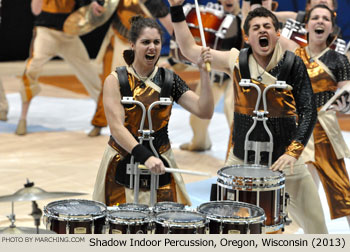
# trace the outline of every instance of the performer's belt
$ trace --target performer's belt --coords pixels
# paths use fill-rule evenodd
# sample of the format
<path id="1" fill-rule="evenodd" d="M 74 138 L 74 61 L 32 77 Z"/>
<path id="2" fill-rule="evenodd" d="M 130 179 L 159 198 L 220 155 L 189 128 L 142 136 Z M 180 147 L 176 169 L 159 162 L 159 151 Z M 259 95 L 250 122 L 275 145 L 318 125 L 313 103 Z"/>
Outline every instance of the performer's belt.
<path id="1" fill-rule="evenodd" d="M 330 98 L 334 96 L 335 93 L 332 91 L 325 91 L 323 92 L 315 93 L 315 99 L 317 108 L 321 107 L 322 106 L 327 103 L 327 102 Z"/>

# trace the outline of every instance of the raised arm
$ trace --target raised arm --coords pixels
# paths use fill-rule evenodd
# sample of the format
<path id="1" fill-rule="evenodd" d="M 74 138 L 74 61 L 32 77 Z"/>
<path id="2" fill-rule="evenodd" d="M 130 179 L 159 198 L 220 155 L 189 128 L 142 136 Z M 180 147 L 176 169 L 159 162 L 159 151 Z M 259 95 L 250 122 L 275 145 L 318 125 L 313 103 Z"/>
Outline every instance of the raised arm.
<path id="1" fill-rule="evenodd" d="M 183 12 L 182 5 L 185 0 L 168 0 L 170 4 L 171 8 L 170 9 L 176 40 L 179 45 L 180 49 L 184 56 L 190 60 L 191 62 L 196 63 L 201 53 L 201 46 L 197 45 L 187 25 Z M 221 71 L 225 72 L 231 75 L 230 62 L 231 60 L 235 61 L 237 58 L 230 59 L 231 55 L 228 51 L 220 51 L 211 49 L 212 59 L 212 68 Z"/>
<path id="2" fill-rule="evenodd" d="M 190 90 L 186 92 L 182 95 L 178 101 L 179 104 L 187 110 L 197 116 L 203 119 L 211 119 L 214 111 L 214 100 L 212 90 L 210 86 L 210 79 L 209 74 L 206 70 L 205 63 L 203 62 L 211 62 L 212 58 L 208 47 L 204 49 L 202 49 L 201 55 L 198 60 L 197 63 L 200 73 L 200 95 L 198 96 L 197 94 Z"/>
<path id="3" fill-rule="evenodd" d="M 119 82 L 115 76 L 109 75 L 106 79 L 104 83 L 103 98 L 103 102 L 106 116 L 111 133 L 115 141 L 125 150 L 135 156 L 136 161 L 143 163 L 154 173 L 165 173 L 164 166 L 162 161 L 154 156 L 149 150 L 139 144 L 133 136 L 124 125 L 125 116 L 124 109 L 121 103 L 121 98 Z"/>

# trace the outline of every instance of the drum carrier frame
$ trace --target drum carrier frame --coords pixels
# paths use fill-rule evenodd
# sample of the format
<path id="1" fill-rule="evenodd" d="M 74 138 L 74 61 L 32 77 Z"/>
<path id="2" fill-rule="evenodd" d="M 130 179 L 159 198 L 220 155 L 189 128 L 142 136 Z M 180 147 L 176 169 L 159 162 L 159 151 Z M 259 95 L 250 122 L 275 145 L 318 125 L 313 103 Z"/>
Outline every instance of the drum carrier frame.
<path id="1" fill-rule="evenodd" d="M 257 92 L 257 99 L 255 107 L 253 119 L 253 124 L 248 131 L 245 138 L 244 149 L 244 165 L 248 165 L 248 151 L 255 151 L 255 160 L 252 168 L 261 166 L 261 152 L 268 152 L 268 167 L 271 167 L 272 163 L 273 143 L 273 136 L 267 125 L 268 115 L 269 113 L 267 109 L 267 92 L 273 88 L 279 89 L 292 90 L 292 86 L 286 83 L 288 77 L 293 64 L 295 55 L 292 52 L 286 51 L 285 61 L 282 67 L 281 73 L 278 77 L 275 84 L 271 84 L 266 87 L 263 92 L 261 90 L 259 86 L 251 81 L 251 77 L 248 63 L 249 55 L 251 52 L 251 48 L 246 48 L 241 50 L 239 57 L 239 64 L 240 72 L 242 77 L 239 85 L 244 88 L 255 88 Z M 235 201 L 239 201 L 239 191 L 243 188 L 254 189 L 257 193 L 256 205 L 260 206 L 260 191 L 275 189 L 273 185 L 267 188 L 257 189 L 259 185 L 264 184 L 268 186 L 269 182 L 264 180 L 254 181 L 249 179 L 239 186 L 240 188 L 236 189 Z M 286 206 L 287 200 L 289 197 L 285 190 L 285 186 L 281 187 L 282 201 L 282 206 L 281 213 L 282 221 L 278 225 L 266 226 L 266 232 L 274 232 L 284 228 L 284 223 L 289 224 L 291 220 L 287 220 Z M 269 137 L 269 141 L 267 142 L 249 140 L 250 135 L 256 127 L 258 121 L 262 122 L 265 130 Z M 232 189 L 232 186 L 221 186 L 220 190 L 217 190 L 217 198 L 223 200 L 225 193 L 225 189 Z M 263 110 L 259 110 L 259 106 L 261 102 L 261 98 L 263 103 Z M 218 177 L 218 181 L 224 182 L 225 178 L 224 177 Z M 275 196 L 275 201 L 278 199 Z"/>
<path id="2" fill-rule="evenodd" d="M 159 101 L 152 102 L 147 111 L 144 104 L 139 101 L 134 100 L 130 87 L 128 80 L 128 75 L 125 67 L 118 67 L 116 71 L 117 71 L 122 95 L 121 103 L 124 105 L 138 105 L 142 110 L 142 116 L 140 124 L 140 127 L 138 131 L 140 135 L 138 138 L 140 144 L 142 145 L 144 141 L 149 141 L 149 145 L 155 157 L 160 158 L 158 153 L 155 148 L 153 144 L 154 137 L 152 135 L 154 132 L 152 128 L 152 123 L 151 112 L 153 108 L 157 105 L 169 106 L 172 105 L 172 101 L 170 98 L 170 94 L 172 89 L 173 75 L 171 71 L 164 69 L 164 77 L 161 89 Z M 134 189 L 134 203 L 138 204 L 139 193 L 140 183 L 140 175 L 151 175 L 150 194 L 150 206 L 153 207 L 156 202 L 156 191 L 159 187 L 159 175 L 153 174 L 147 169 L 141 169 L 138 167 L 141 163 L 135 161 L 134 155 L 131 155 L 131 159 L 129 164 L 127 164 L 126 173 L 130 175 L 130 189 Z M 149 126 L 148 130 L 144 129 L 145 119 L 147 113 L 147 115 Z"/>

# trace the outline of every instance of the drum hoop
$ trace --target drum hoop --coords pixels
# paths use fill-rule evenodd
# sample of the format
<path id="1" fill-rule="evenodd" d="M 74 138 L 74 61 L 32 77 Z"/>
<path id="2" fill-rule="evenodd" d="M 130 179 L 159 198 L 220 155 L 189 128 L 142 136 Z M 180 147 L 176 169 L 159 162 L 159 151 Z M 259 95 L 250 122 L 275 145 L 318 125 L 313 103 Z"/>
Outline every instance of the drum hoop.
<path id="1" fill-rule="evenodd" d="M 266 216 L 264 215 L 251 218 L 247 217 L 246 216 L 247 219 L 244 218 L 246 217 L 241 218 L 223 217 L 214 215 L 209 215 L 208 213 L 207 217 L 208 219 L 219 222 L 225 223 L 229 223 L 246 224 L 251 224 L 264 223 L 266 220 Z"/>
<path id="2" fill-rule="evenodd" d="M 106 217 L 107 208 L 105 204 L 101 202 L 91 200 L 77 199 L 73 199 L 69 200 L 63 200 L 51 202 L 48 205 L 44 206 L 44 216 L 45 216 L 51 219 L 55 219 L 61 221 L 91 221 L 105 217 Z M 86 214 L 83 215 L 79 214 L 74 215 L 66 214 L 61 214 L 56 211 L 51 211 L 54 210 L 49 208 L 52 206 L 57 205 L 60 203 L 64 203 L 73 202 L 71 201 L 85 202 L 94 203 L 99 206 L 105 208 L 98 213 Z"/>
<path id="3" fill-rule="evenodd" d="M 129 221 L 126 219 L 112 219 L 108 217 L 107 216 L 107 221 L 108 223 L 124 225 L 140 225 L 147 224 L 151 222 L 151 219 L 147 217 L 144 219 L 133 219 L 130 221 Z"/>
<path id="4" fill-rule="evenodd" d="M 230 183 L 226 183 L 225 184 L 226 180 L 220 180 L 220 178 L 218 178 L 217 181 L 217 185 L 227 189 L 245 191 L 274 191 L 279 189 L 283 189 L 285 186 L 284 180 L 282 184 L 274 184 L 269 186 L 261 187 L 261 184 L 240 185 L 236 185 L 231 182 L 233 181 L 226 181 Z"/>

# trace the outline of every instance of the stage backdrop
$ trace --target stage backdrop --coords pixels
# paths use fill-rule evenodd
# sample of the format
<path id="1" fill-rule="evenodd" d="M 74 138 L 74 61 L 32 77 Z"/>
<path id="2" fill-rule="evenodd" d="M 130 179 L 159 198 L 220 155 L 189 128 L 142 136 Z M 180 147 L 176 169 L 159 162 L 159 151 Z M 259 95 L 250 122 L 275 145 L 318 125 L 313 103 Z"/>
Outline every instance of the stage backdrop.
<path id="1" fill-rule="evenodd" d="M 0 0 L 0 16 L 1 20 L 0 27 L 0 61 L 4 61 L 25 60 L 28 56 L 32 33 L 34 17 L 31 12 L 30 7 L 31 0 Z M 107 23 L 89 34 L 81 37 L 88 51 L 91 58 L 96 57 L 100 45 L 110 23 Z M 337 21 L 338 25 L 342 28 L 343 38 L 346 42 L 350 41 L 350 20 L 349 16 L 350 8 L 350 0 L 338 0 Z M 298 11 L 304 9 L 306 0 L 294 0 L 286 1 L 279 0 L 279 11 L 288 10 Z M 200 4 L 205 4 L 208 0 L 199 1 Z M 193 0 L 188 0 L 187 2 L 193 3 Z M 164 55 L 167 51 L 165 47 Z M 169 1 L 163 0 L 167 3 Z"/>

